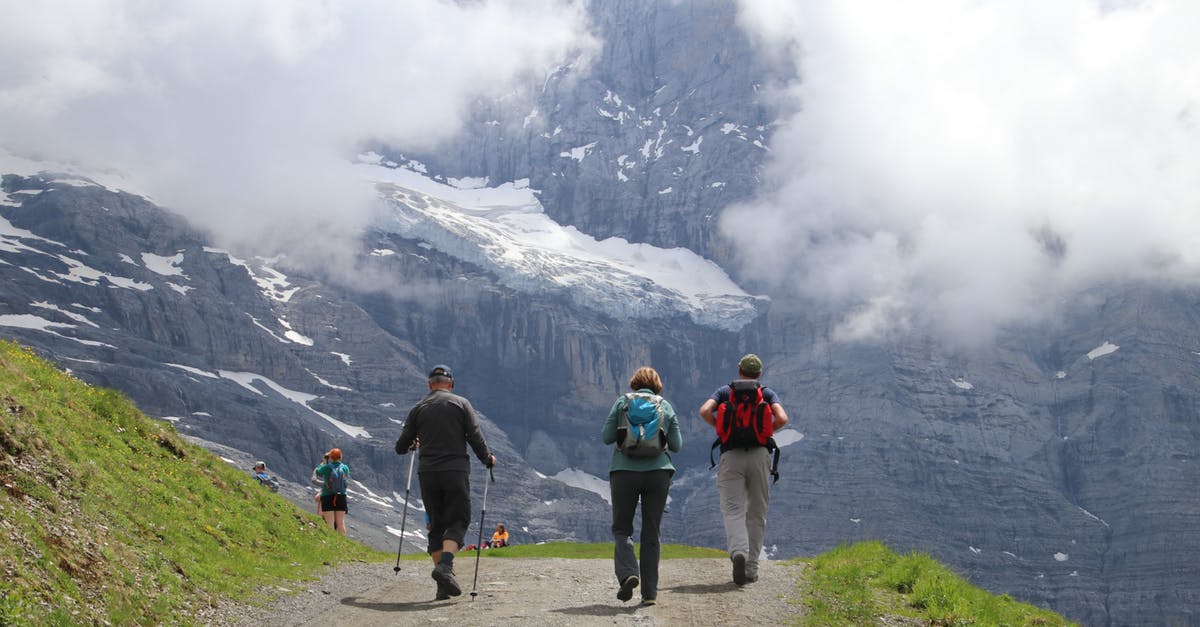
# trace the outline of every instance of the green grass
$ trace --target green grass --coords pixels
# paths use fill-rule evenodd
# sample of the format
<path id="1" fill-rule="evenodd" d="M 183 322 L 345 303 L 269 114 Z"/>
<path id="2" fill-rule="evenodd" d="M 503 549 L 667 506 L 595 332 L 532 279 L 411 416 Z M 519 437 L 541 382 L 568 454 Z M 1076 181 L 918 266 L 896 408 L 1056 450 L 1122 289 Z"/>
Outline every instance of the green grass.
<path id="1" fill-rule="evenodd" d="M 994 595 L 972 585 L 926 554 L 914 553 L 898 555 L 879 542 L 864 542 L 842 546 L 808 561 L 801 585 L 805 625 L 875 625 L 879 616 L 905 617 L 918 620 L 922 624 L 945 626 L 974 625 L 997 626 L 1014 625 L 1073 625 L 1069 621 L 1049 611 L 1016 601 L 1007 595 Z"/>
<path id="2" fill-rule="evenodd" d="M 221 597 L 248 598 L 260 584 L 312 578 L 324 564 L 348 560 L 388 561 L 389 557 L 335 534 L 317 518 L 258 485 L 249 474 L 182 440 L 170 425 L 144 417 L 121 393 L 86 385 L 16 344 L 0 341 L 0 536 L 0 624 L 74 624 L 106 621 L 116 624 L 156 624 L 185 622 L 197 609 Z"/>

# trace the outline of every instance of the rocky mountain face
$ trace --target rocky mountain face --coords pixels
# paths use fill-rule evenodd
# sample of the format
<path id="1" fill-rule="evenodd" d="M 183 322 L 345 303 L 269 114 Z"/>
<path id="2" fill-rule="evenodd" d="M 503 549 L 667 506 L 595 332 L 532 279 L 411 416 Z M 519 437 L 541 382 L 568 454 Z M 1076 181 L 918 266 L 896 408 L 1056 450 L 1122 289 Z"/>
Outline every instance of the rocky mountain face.
<path id="1" fill-rule="evenodd" d="M 1111 284 L 1076 296 L 1056 323 L 1005 331 L 993 345 L 966 350 L 918 335 L 872 345 L 833 342 L 833 316 L 820 305 L 775 293 L 760 317 L 736 332 L 706 327 L 686 318 L 622 319 L 581 306 L 561 296 L 505 288 L 493 270 L 384 229 L 365 234 L 355 262 L 366 280 L 353 285 L 294 260 L 260 258 L 260 251 L 223 251 L 180 218 L 142 198 L 55 173 L 5 175 L 0 204 L 0 334 L 34 347 L 87 381 L 125 391 L 150 415 L 164 418 L 236 463 L 263 458 L 300 503 L 308 497 L 301 487 L 323 450 L 340 445 L 355 472 L 355 522 L 380 549 L 394 549 L 408 462 L 391 450 L 406 410 L 424 393 L 424 372 L 433 362 L 453 364 L 458 388 L 484 415 L 484 431 L 501 462 L 488 502 L 488 521 L 506 521 L 516 541 L 609 539 L 608 505 L 588 485 L 603 493 L 610 451 L 597 442 L 602 419 L 636 367 L 648 363 L 661 371 L 685 432 L 663 533 L 666 541 L 715 546 L 725 543 L 707 454 L 712 435 L 694 411 L 716 387 L 734 377 L 737 356 L 753 350 L 767 361 L 765 382 L 779 392 L 792 418 L 768 523 L 768 549 L 775 558 L 813 554 L 847 541 L 880 538 L 899 550 L 926 550 L 986 588 L 1046 606 L 1088 625 L 1199 624 L 1200 597 L 1200 468 L 1200 291 Z M 435 177 L 485 177 L 493 185 L 527 178 L 549 216 L 599 238 L 617 236 L 662 247 L 683 246 L 721 262 L 726 252 L 713 224 L 723 206 L 748 197 L 755 189 L 774 116 L 757 94 L 772 78 L 737 28 L 732 2 L 594 2 L 592 12 L 606 44 L 591 66 L 567 65 L 530 88 L 536 108 L 482 102 L 468 133 L 434 154 L 377 146 L 395 162 L 421 161 Z M 422 529 L 419 510 L 410 509 L 406 532 Z"/>
<path id="2" fill-rule="evenodd" d="M 1195 499 L 1185 496 L 1200 476 L 1195 463 L 1200 424 L 1196 411 L 1198 293 L 1123 285 L 1082 295 L 1063 325 L 1008 333 L 992 348 L 975 351 L 951 350 L 919 337 L 869 349 L 830 345 L 814 327 L 772 319 L 773 346 L 783 351 L 770 366 L 772 382 L 783 380 L 803 442 L 788 452 L 785 469 L 800 485 L 775 492 L 772 520 L 791 523 L 800 553 L 810 553 L 849 538 L 881 538 L 895 546 L 926 550 L 970 576 L 973 582 L 1057 609 L 1084 624 L 1193 624 L 1197 573 L 1191 555 L 1197 545 Z"/>
<path id="3" fill-rule="evenodd" d="M 727 255 L 714 226 L 720 208 L 752 195 L 774 117 L 761 95 L 770 77 L 763 63 L 736 25 L 736 3 L 725 1 L 686 2 L 619 0 L 591 2 L 590 12 L 604 46 L 590 66 L 570 63 L 528 85 L 523 97 L 479 104 L 471 127 L 460 140 L 431 152 L 413 152 L 392 146 L 392 156 L 408 155 L 430 165 L 431 171 L 450 176 L 485 176 L 495 183 L 528 178 L 550 217 L 601 239 L 614 236 L 667 248 L 682 246 L 719 260 Z"/>
<path id="4" fill-rule="evenodd" d="M 720 354 L 739 351 L 733 335 L 685 324 L 686 318 L 630 324 L 576 308 L 561 298 L 536 299 L 499 286 L 487 270 L 460 263 L 419 243 L 376 232 L 363 241 L 361 273 L 385 278 L 376 291 L 358 291 L 329 282 L 317 272 L 288 269 L 285 260 L 242 257 L 215 247 L 182 220 L 139 196 L 116 191 L 50 171 L 36 176 L 5 175 L 0 220 L 0 269 L 4 282 L 0 327 L 3 335 L 34 347 L 86 381 L 126 391 L 149 415 L 174 421 L 178 429 L 240 465 L 260 458 L 284 480 L 302 487 L 322 451 L 342 447 L 360 485 L 356 517 L 397 529 L 408 464 L 391 449 L 406 412 L 425 393 L 424 372 L 434 362 L 454 363 L 458 391 L 468 396 L 483 415 L 485 435 L 503 464 L 489 514 L 510 522 L 516 541 L 607 538 L 607 506 L 600 496 L 577 485 L 606 475 L 609 450 L 596 444 L 602 420 L 636 364 L 661 362 L 668 380 L 691 382 L 691 397 L 699 396 L 699 372 L 715 368 Z M 407 530 L 421 529 L 418 501 L 411 510 Z M 376 533 L 377 544 L 384 549 L 395 539 Z M 568 470 L 563 481 L 548 477 Z M 721 347 L 711 355 L 698 347 Z"/>

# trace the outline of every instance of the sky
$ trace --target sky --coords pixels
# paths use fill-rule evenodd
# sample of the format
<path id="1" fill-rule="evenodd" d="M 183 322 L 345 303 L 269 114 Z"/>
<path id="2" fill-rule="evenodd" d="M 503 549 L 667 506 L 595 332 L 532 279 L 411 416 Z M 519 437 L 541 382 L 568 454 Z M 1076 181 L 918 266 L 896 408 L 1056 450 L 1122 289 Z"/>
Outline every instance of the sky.
<path id="1" fill-rule="evenodd" d="M 136 189 L 214 232 L 224 246 L 239 239 L 304 238 L 312 231 L 291 232 L 289 225 L 316 225 L 325 234 L 354 234 L 369 220 L 371 190 L 353 174 L 354 158 L 364 143 L 374 140 L 415 148 L 429 147 L 457 131 L 473 98 L 506 94 L 515 80 L 529 73 L 539 78 L 577 50 L 586 53 L 593 44 L 582 9 L 576 4 L 547 0 L 513 0 L 478 2 L 367 0 L 323 1 L 261 0 L 173 0 L 169 2 L 135 2 L 116 0 L 0 1 L 0 143 L 16 155 L 79 163 L 91 171 L 115 170 L 135 180 Z"/>
<path id="2" fill-rule="evenodd" d="M 1149 279 L 1194 285 L 1200 276 L 1200 36 L 1200 3 L 1189 0 L 1127 2 L 1003 0 L 835 1 L 745 0 L 740 3 L 739 22 L 770 59 L 795 69 L 796 79 L 773 87 L 772 97 L 785 113 L 773 134 L 768 168 L 756 198 L 723 213 L 724 232 L 753 256 L 742 257 L 777 290 L 794 290 L 844 311 L 835 333 L 841 339 L 870 339 L 913 328 L 933 328 L 964 341 L 986 339 L 1001 326 L 1042 321 L 1081 290 L 1108 282 Z M 750 231 L 740 227 L 748 218 L 769 226 Z M 762 263 L 762 249 L 773 250 L 771 264 Z"/>

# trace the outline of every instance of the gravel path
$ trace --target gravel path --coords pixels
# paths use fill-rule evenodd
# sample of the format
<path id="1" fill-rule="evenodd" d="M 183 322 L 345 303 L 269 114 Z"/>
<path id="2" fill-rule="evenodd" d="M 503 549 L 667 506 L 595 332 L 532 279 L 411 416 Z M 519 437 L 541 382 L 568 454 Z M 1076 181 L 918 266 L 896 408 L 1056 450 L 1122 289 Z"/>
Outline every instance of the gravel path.
<path id="1" fill-rule="evenodd" d="M 399 573 L 393 571 L 394 564 L 345 564 L 331 570 L 321 580 L 277 591 L 281 596 L 262 607 L 225 603 L 197 618 L 202 624 L 251 626 L 266 625 L 342 625 L 367 626 L 445 624 L 491 625 L 514 624 L 536 627 L 567 625 L 664 625 L 781 624 L 797 619 L 800 612 L 796 583 L 802 567 L 775 562 L 760 562 L 760 580 L 739 588 L 732 583 L 730 562 L 725 559 L 677 559 L 661 561 L 658 605 L 639 607 L 637 591 L 632 602 L 622 603 L 615 598 L 617 586 L 611 560 L 482 558 L 475 600 L 470 596 L 475 560 L 465 554 L 456 561 L 456 575 L 464 590 L 462 596 L 446 601 L 434 601 L 435 584 L 430 577 L 431 563 L 404 560 Z"/>

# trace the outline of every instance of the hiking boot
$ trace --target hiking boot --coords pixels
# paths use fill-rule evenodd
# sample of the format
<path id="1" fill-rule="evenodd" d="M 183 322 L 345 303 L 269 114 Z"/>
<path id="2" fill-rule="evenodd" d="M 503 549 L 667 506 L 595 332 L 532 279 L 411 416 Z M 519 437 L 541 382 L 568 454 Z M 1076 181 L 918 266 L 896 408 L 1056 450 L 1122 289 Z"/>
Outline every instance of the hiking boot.
<path id="1" fill-rule="evenodd" d="M 740 553 L 736 553 L 732 558 L 733 564 L 733 572 L 732 574 L 734 583 L 739 586 L 743 586 L 747 582 L 746 567 L 746 556 Z"/>
<path id="2" fill-rule="evenodd" d="M 632 599 L 633 591 L 640 583 L 640 578 L 636 575 L 631 575 L 622 582 L 617 593 L 617 599 L 624 602 Z"/>
<path id="3" fill-rule="evenodd" d="M 439 581 L 437 584 L 437 592 L 435 596 L 435 600 L 438 601 L 446 600 L 452 598 L 446 587 Z"/>
<path id="4" fill-rule="evenodd" d="M 641 606 L 651 606 L 656 605 L 656 599 L 650 598 L 643 598 L 641 602 Z"/>
<path id="5" fill-rule="evenodd" d="M 444 592 L 450 596 L 459 596 L 461 593 L 461 589 L 454 576 L 452 566 L 445 563 L 439 563 L 434 569 L 431 576 L 439 585 L 439 592 Z"/>

